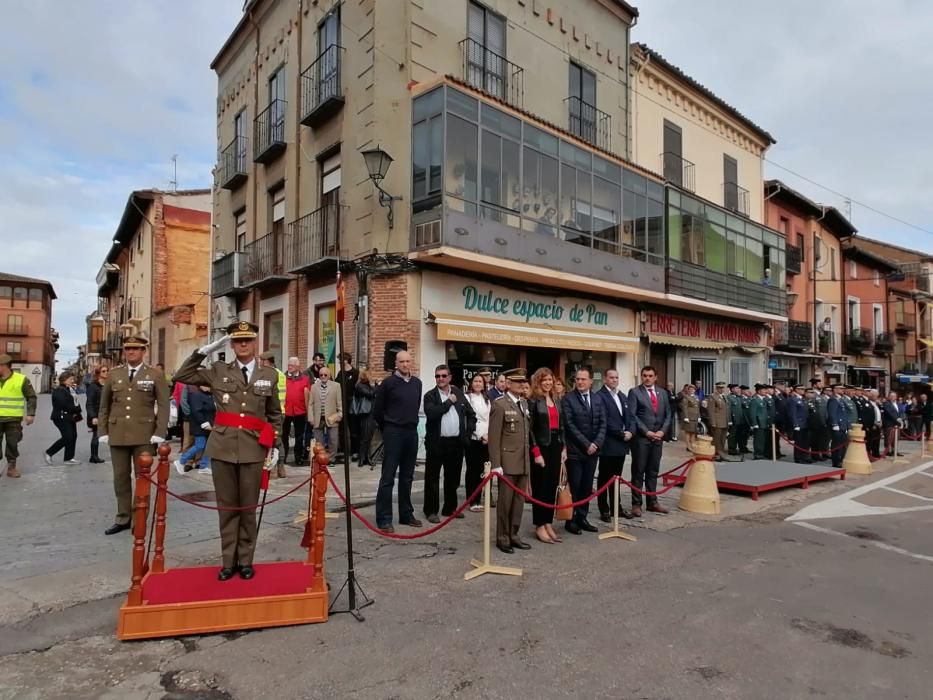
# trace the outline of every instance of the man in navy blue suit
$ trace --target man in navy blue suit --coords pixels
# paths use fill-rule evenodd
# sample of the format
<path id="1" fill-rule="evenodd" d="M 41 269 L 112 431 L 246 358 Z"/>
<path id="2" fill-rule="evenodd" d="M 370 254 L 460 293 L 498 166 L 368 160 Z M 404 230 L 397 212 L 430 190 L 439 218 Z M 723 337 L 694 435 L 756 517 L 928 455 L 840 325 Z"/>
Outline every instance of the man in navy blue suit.
<path id="1" fill-rule="evenodd" d="M 794 443 L 794 461 L 798 463 L 809 464 L 813 461 L 808 450 L 810 446 L 809 423 L 809 411 L 808 406 L 803 397 L 805 390 L 804 385 L 797 385 L 787 401 L 784 410 L 784 425 Z"/>
<path id="2" fill-rule="evenodd" d="M 641 375 L 642 384 L 628 392 L 628 408 L 635 427 L 635 435 L 632 441 L 632 483 L 637 487 L 652 492 L 656 492 L 664 437 L 670 429 L 672 417 L 671 407 L 668 395 L 656 387 L 657 373 L 654 367 L 649 365 L 642 368 Z M 642 495 L 632 490 L 632 516 L 642 517 Z M 670 512 L 659 504 L 656 496 L 647 496 L 647 511 L 664 514 Z"/>
<path id="3" fill-rule="evenodd" d="M 575 389 L 563 396 L 562 405 L 565 421 L 565 435 L 567 450 L 567 475 L 573 499 L 576 503 L 591 496 L 599 452 L 603 445 L 606 435 L 606 413 L 602 402 L 591 392 L 592 374 L 590 368 L 582 367 L 574 374 Z M 566 523 L 566 529 L 573 534 L 581 534 L 581 531 L 596 532 L 597 528 L 587 520 L 589 510 L 588 503 L 574 509 L 574 518 Z"/>
<path id="4" fill-rule="evenodd" d="M 597 489 L 601 488 L 614 476 L 621 476 L 625 458 L 629 451 L 629 443 L 635 426 L 630 425 L 626 395 L 619 387 L 619 375 L 616 369 L 608 369 L 604 375 L 604 386 L 595 395 L 602 402 L 606 415 L 606 437 L 599 455 L 597 482 Z M 609 490 L 598 495 L 598 503 L 601 521 L 611 522 L 613 490 Z M 633 517 L 630 512 L 622 508 L 620 503 L 619 515 L 626 518 Z"/>
<path id="5" fill-rule="evenodd" d="M 846 450 L 842 446 L 848 439 L 848 432 L 851 426 L 849 413 L 842 399 L 844 395 L 844 388 L 842 384 L 837 384 L 832 387 L 834 395 L 827 401 L 827 417 L 831 440 L 831 452 L 832 466 L 836 469 L 841 468 Z"/>

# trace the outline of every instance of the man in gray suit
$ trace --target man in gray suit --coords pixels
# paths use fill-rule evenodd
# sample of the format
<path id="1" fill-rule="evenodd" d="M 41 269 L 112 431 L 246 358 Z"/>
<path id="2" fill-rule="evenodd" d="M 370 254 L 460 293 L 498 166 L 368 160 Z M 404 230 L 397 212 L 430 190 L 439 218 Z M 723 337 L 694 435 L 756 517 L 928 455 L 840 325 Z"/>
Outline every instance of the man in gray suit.
<path id="1" fill-rule="evenodd" d="M 628 405 L 630 413 L 635 423 L 636 433 L 632 441 L 632 482 L 637 487 L 651 492 L 656 491 L 664 437 L 670 429 L 671 419 L 671 408 L 668 393 L 654 386 L 658 375 L 652 366 L 644 366 L 641 371 L 642 384 L 628 392 Z M 642 517 L 642 495 L 632 490 L 632 516 Z M 664 514 L 670 512 L 659 504 L 656 496 L 647 496 L 647 511 Z"/>

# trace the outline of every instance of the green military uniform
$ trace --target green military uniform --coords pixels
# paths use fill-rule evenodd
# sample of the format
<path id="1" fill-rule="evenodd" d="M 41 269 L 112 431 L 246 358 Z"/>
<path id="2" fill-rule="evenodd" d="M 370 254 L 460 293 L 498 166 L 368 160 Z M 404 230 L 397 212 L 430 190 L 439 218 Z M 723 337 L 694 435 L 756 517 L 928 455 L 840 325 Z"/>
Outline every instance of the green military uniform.
<path id="1" fill-rule="evenodd" d="M 856 425 L 860 421 L 858 408 L 854 400 L 849 395 L 844 395 L 839 398 L 847 412 L 850 426 Z"/>
<path id="2" fill-rule="evenodd" d="M 743 404 L 743 397 L 734 393 L 730 393 L 727 398 L 728 404 L 730 427 L 728 437 L 728 451 L 730 455 L 742 455 L 740 439 L 742 436 L 743 428 L 747 430 L 747 419 Z"/>
<path id="3" fill-rule="evenodd" d="M 259 358 L 254 358 L 246 367 L 248 379 L 244 378 L 243 365 L 236 359 L 230 363 L 216 362 L 206 369 L 200 366 L 206 355 L 197 350 L 184 362 L 175 375 L 176 380 L 189 384 L 210 387 L 217 410 L 214 427 L 209 436 L 205 453 L 212 461 L 212 476 L 218 505 L 228 507 L 255 506 L 259 501 L 263 465 L 269 449 L 260 443 L 262 430 L 223 424 L 229 420 L 235 422 L 237 417 L 270 424 L 277 442 L 282 429 L 282 413 L 278 393 L 278 376 L 274 367 L 260 367 Z M 218 511 L 224 569 L 233 571 L 238 567 L 251 567 L 256 543 L 256 510 L 249 509 L 240 511 Z M 253 324 L 237 321 L 227 329 L 231 341 L 256 338 L 259 329 Z"/>
<path id="4" fill-rule="evenodd" d="M 748 446 L 748 442 L 751 432 L 751 405 L 752 395 L 746 394 L 747 386 L 743 391 L 741 398 L 742 406 L 742 411 L 745 421 L 744 425 L 740 426 L 739 432 L 738 445 L 740 451 L 743 455 L 750 453 Z"/>
<path id="5" fill-rule="evenodd" d="M 812 456 L 816 459 L 829 457 L 830 439 L 830 431 L 828 427 L 828 397 L 820 393 L 815 398 L 815 409 L 817 414 L 815 432 L 813 427 L 811 427 L 810 438 L 811 449 L 821 454 Z"/>
<path id="6" fill-rule="evenodd" d="M 767 453 L 769 445 L 772 420 L 769 416 L 766 397 L 756 393 L 750 400 L 750 427 L 753 431 L 753 459 L 770 459 L 771 455 Z"/>
<path id="7" fill-rule="evenodd" d="M 0 354 L 0 365 L 10 366 L 11 374 L 7 379 L 0 379 L 0 442 L 4 447 L 4 455 L 7 461 L 7 476 L 17 479 L 20 475 L 16 463 L 19 456 L 18 445 L 22 438 L 24 417 L 35 417 L 37 405 L 37 395 L 28 378 L 18 372 L 12 372 L 12 357 L 6 354 Z"/>
<path id="8" fill-rule="evenodd" d="M 768 395 L 764 397 L 767 410 L 768 422 L 766 437 L 766 458 L 771 459 L 774 455 L 776 451 L 774 441 L 776 437 L 772 428 L 775 424 L 776 414 L 776 404 L 772 395 Z"/>
<path id="9" fill-rule="evenodd" d="M 707 398 L 710 420 L 710 426 L 717 459 L 723 458 L 727 453 L 726 438 L 730 423 L 730 413 L 728 399 L 720 390 L 726 386 L 724 382 L 717 382 L 715 391 Z"/>
<path id="10" fill-rule="evenodd" d="M 527 402 L 520 398 L 516 403 L 508 392 L 491 403 L 488 436 L 489 458 L 493 468 L 501 468 L 506 476 L 521 490 L 528 492 L 529 470 L 530 425 Z M 496 536 L 498 548 L 510 552 L 515 545 L 527 548 L 520 538 L 520 530 L 525 498 L 500 481 L 498 490 Z M 517 393 L 515 388 L 528 381 L 524 369 L 514 369 L 503 373 L 509 381 L 510 391 Z M 541 498 L 550 498 L 546 494 Z"/>
<path id="11" fill-rule="evenodd" d="M 170 392 L 163 373 L 144 363 L 134 367 L 120 365 L 112 370 L 102 388 L 98 418 L 98 437 L 110 445 L 117 510 L 114 525 L 127 527 L 130 523 L 133 507 L 133 490 L 132 477 L 136 459 L 143 453 L 155 454 L 153 439 L 161 443 L 168 428 Z M 144 338 L 130 337 L 123 342 L 124 349 L 145 349 L 149 344 Z"/>

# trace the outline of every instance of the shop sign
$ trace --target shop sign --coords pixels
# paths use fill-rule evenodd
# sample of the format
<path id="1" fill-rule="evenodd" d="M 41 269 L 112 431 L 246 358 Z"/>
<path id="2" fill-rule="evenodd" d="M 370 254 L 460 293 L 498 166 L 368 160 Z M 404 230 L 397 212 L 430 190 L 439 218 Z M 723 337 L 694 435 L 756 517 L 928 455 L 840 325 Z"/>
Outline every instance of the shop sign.
<path id="1" fill-rule="evenodd" d="M 659 312 L 648 312 L 645 325 L 647 335 L 665 335 L 679 337 L 700 339 L 738 345 L 762 345 L 761 338 L 762 328 L 755 326 L 723 321 L 685 317 Z"/>

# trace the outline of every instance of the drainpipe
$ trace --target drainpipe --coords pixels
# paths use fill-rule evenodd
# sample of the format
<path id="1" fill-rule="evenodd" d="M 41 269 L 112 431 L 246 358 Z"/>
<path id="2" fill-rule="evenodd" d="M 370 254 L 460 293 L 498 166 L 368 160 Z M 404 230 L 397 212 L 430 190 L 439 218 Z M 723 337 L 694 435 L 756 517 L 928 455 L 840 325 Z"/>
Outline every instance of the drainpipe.
<path id="1" fill-rule="evenodd" d="M 249 20 L 255 30 L 255 50 L 253 67 L 255 72 L 253 83 L 253 109 L 258 111 L 259 103 L 259 69 L 260 47 L 260 28 L 254 17 L 252 7 L 248 12 Z M 258 221 L 257 216 L 258 194 L 256 183 L 257 166 L 250 157 L 249 148 L 247 148 L 247 157 L 250 161 L 251 174 L 249 179 L 251 185 L 252 213 L 254 224 L 254 243 L 258 238 Z M 252 322 L 258 324 L 259 303 L 257 290 L 253 289 L 252 293 L 251 314 Z M 255 143 L 251 143 L 255 137 L 255 130 L 251 129 L 252 137 L 248 142 L 255 148 Z M 252 114 L 253 122 L 255 125 L 256 114 Z"/>
<path id="2" fill-rule="evenodd" d="M 296 33 L 297 37 L 297 66 L 294 99 L 295 107 L 293 111 L 294 117 L 294 145 L 292 152 L 295 160 L 294 195 L 295 205 L 293 215 L 294 219 L 301 217 L 301 171 L 303 153 L 301 144 L 302 126 L 300 122 L 302 105 L 302 90 L 303 28 L 304 0 L 299 0 Z M 289 284 L 292 291 L 290 295 L 289 311 L 293 319 L 289 319 L 289 328 L 294 330 L 294 344 L 289 338 L 289 355 L 298 356 L 299 333 L 299 316 L 300 276 L 296 276 Z M 285 245 L 289 244 L 288 232 L 286 227 L 285 236 Z"/>
<path id="3" fill-rule="evenodd" d="M 812 233 L 813 242 L 811 255 L 813 271 L 812 277 L 813 283 L 813 305 L 814 327 L 814 354 L 820 354 L 818 350 L 818 332 L 819 322 L 816 305 L 817 293 L 817 276 L 816 241 L 816 232 L 815 229 Z M 813 223 L 818 223 L 826 216 L 826 207 L 821 207 L 822 213 L 820 217 Z"/>

